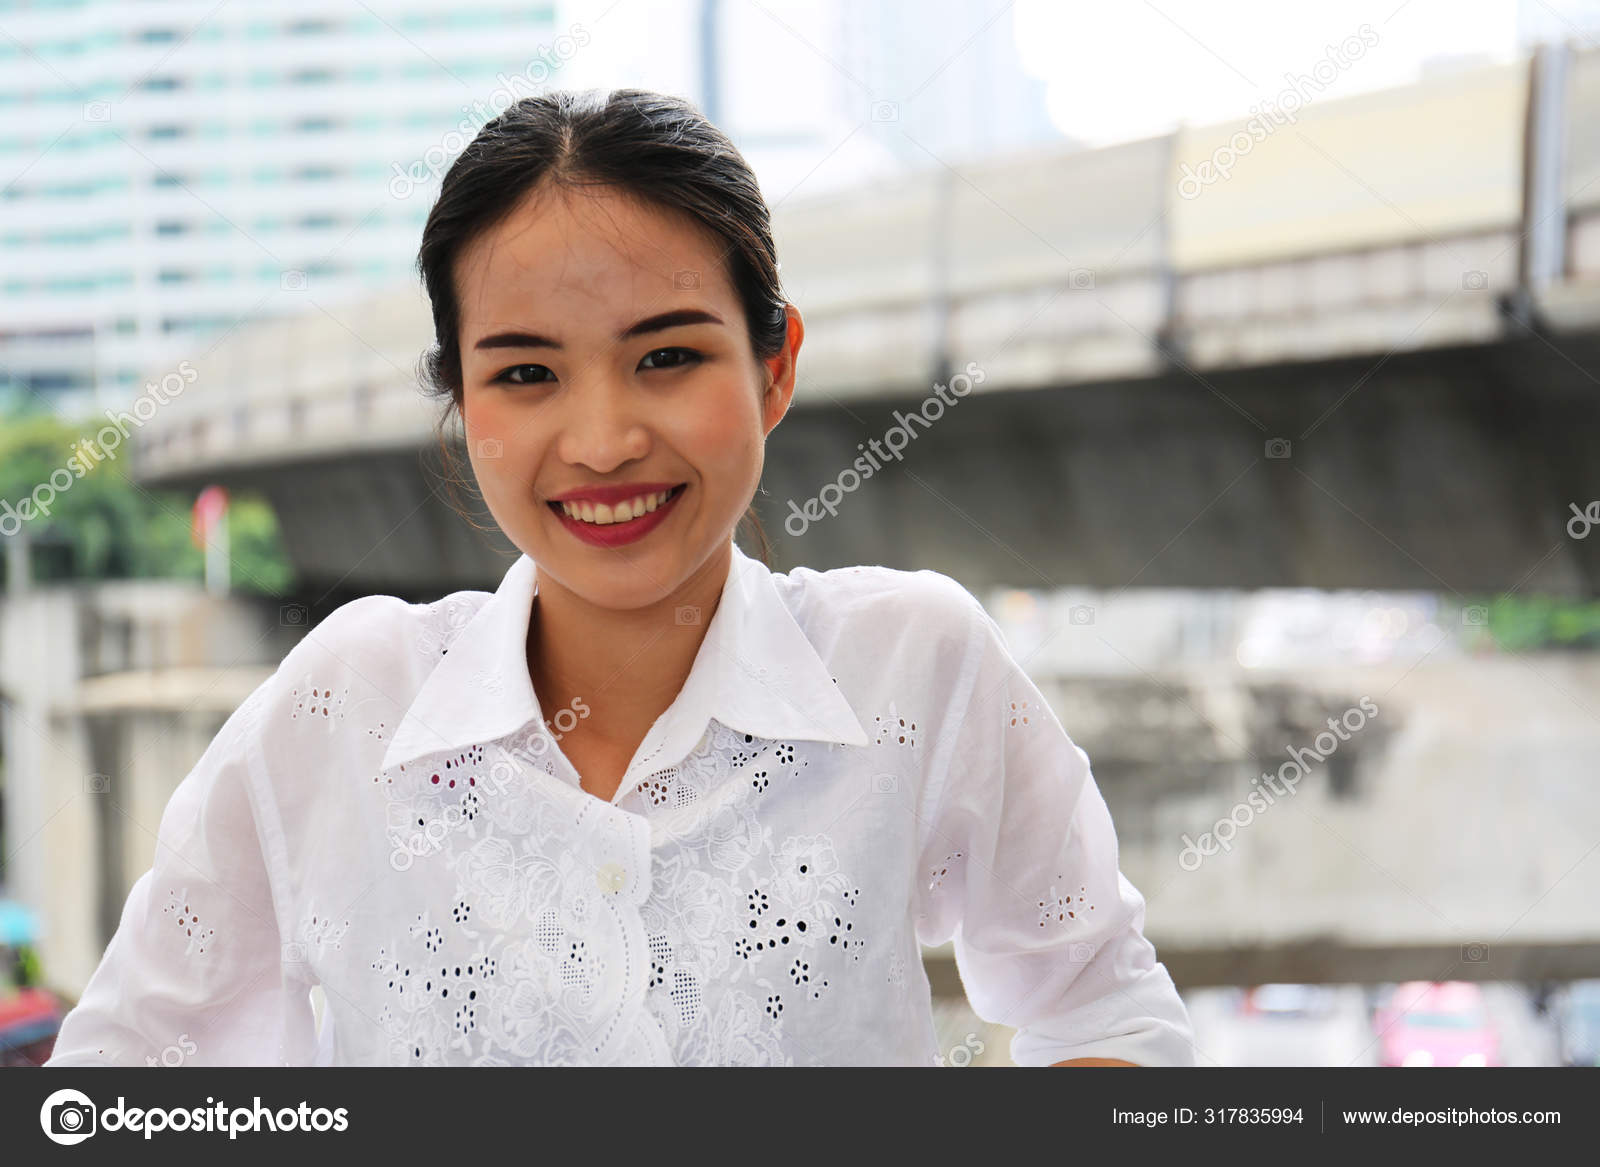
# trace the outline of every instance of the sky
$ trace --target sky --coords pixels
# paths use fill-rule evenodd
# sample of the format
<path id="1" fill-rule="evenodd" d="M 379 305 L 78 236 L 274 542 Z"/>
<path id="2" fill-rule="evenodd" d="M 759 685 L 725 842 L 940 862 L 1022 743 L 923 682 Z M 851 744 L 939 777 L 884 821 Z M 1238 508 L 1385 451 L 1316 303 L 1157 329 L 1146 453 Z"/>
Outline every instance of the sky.
<path id="1" fill-rule="evenodd" d="M 1273 98 L 1290 84 L 1285 73 L 1307 73 L 1346 37 L 1366 38 L 1358 57 L 1352 49 L 1330 91 L 1338 96 L 1415 82 L 1429 61 L 1437 65 L 1452 57 L 1508 62 L 1518 55 L 1516 0 L 1318 0 L 1311 4 L 1277 0 L 1017 0 L 1016 32 L 1025 70 L 1048 81 L 1050 115 L 1064 134 L 1085 144 L 1098 146 L 1163 133 L 1182 123 L 1204 124 L 1246 115 L 1252 105 Z M 1537 16 L 1565 25 L 1562 0 L 1531 0 Z"/>

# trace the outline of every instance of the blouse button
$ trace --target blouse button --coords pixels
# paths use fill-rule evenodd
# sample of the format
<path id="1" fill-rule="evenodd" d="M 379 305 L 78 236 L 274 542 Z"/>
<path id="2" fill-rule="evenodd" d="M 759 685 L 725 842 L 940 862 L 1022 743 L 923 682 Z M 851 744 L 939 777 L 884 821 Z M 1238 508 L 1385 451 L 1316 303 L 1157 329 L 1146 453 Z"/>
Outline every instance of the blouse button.
<path id="1" fill-rule="evenodd" d="M 620 891 L 625 881 L 625 873 L 621 865 L 615 862 L 608 862 L 598 868 L 596 873 L 597 883 L 602 891 L 613 892 Z"/>

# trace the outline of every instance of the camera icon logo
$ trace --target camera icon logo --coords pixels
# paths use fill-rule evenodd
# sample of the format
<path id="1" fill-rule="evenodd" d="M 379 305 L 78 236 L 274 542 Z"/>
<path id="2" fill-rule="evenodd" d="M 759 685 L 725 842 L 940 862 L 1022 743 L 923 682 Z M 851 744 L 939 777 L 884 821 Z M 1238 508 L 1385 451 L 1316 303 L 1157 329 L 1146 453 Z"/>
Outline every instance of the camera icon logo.
<path id="1" fill-rule="evenodd" d="M 480 459 L 497 459 L 503 456 L 503 443 L 501 439 L 493 438 L 479 439 L 476 445 L 476 451 Z"/>
<path id="2" fill-rule="evenodd" d="M 61 1089 L 50 1094 L 43 1103 L 40 1114 L 41 1127 L 48 1138 L 59 1145 L 76 1145 L 95 1134 L 97 1127 L 97 1113 L 94 1103 L 82 1092 L 71 1089 Z"/>
<path id="3" fill-rule="evenodd" d="M 92 122 L 103 122 L 111 120 L 111 103 L 106 101 L 93 101 L 84 104 L 84 120 Z"/>
<path id="4" fill-rule="evenodd" d="M 895 793 L 899 787 L 896 775 L 889 773 L 880 773 L 873 776 L 872 781 L 872 788 L 875 793 Z"/>
<path id="5" fill-rule="evenodd" d="M 87 776 L 85 780 L 85 793 L 94 794 L 104 794 L 109 792 L 110 786 L 110 777 L 103 773 L 94 773 Z"/>
<path id="6" fill-rule="evenodd" d="M 295 626 L 305 626 L 308 622 L 308 609 L 302 604 L 288 604 L 280 607 L 280 626 L 288 627 Z"/>
<path id="7" fill-rule="evenodd" d="M 871 104 L 871 120 L 875 122 L 892 122 L 899 121 L 899 104 L 891 101 L 876 101 Z"/>
<path id="8" fill-rule="evenodd" d="M 1075 268 L 1069 270 L 1068 285 L 1070 290 L 1092 290 L 1096 286 L 1094 269 L 1082 268 Z"/>
<path id="9" fill-rule="evenodd" d="M 1069 610 L 1069 624 L 1077 626 L 1083 626 L 1092 625 L 1095 620 L 1095 610 L 1091 605 L 1073 605 Z"/>
<path id="10" fill-rule="evenodd" d="M 304 270 L 290 269 L 282 272 L 280 278 L 280 285 L 282 290 L 305 290 L 307 286 L 307 278 Z"/>
<path id="11" fill-rule="evenodd" d="M 1291 455 L 1291 442 L 1287 439 L 1276 438 L 1268 440 L 1265 444 L 1265 456 L 1270 459 L 1288 459 Z"/>
<path id="12" fill-rule="evenodd" d="M 1488 285 L 1488 273 L 1480 270 L 1470 270 L 1463 273 L 1462 280 L 1462 290 L 1473 291 L 1487 290 Z"/>
<path id="13" fill-rule="evenodd" d="M 674 272 L 674 288 L 679 289 L 698 289 L 701 285 L 701 276 L 699 271 L 691 269 L 685 269 Z"/>
<path id="14" fill-rule="evenodd" d="M 675 622 L 679 625 L 691 626 L 700 624 L 701 609 L 697 606 L 686 605 L 675 608 Z"/>

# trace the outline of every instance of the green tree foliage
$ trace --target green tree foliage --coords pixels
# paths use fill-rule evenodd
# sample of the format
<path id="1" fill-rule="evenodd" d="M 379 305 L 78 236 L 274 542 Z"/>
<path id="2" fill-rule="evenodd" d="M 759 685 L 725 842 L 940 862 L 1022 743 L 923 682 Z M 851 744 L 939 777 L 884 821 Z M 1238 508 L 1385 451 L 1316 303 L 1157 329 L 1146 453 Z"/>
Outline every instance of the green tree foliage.
<path id="1" fill-rule="evenodd" d="M 126 444 L 98 459 L 90 453 L 98 429 L 90 422 L 78 428 L 47 412 L 12 409 L 0 421 L 0 530 L 11 529 L 25 499 L 49 509 L 21 524 L 32 547 L 32 571 L 34 580 L 137 578 L 203 578 L 205 554 L 190 541 L 190 495 L 147 489 L 128 478 Z M 292 570 L 282 548 L 275 516 L 263 499 L 234 495 L 229 510 L 230 582 L 233 589 L 283 595 L 293 582 Z M 72 482 L 50 497 L 52 473 L 58 483 Z M 0 554 L 11 540 L 0 538 Z"/>
<path id="2" fill-rule="evenodd" d="M 1600 649 L 1600 601 L 1569 600 L 1544 596 L 1524 597 L 1508 595 L 1498 597 L 1488 603 L 1487 630 L 1495 645 L 1503 650 L 1517 652 L 1549 648 Z"/>

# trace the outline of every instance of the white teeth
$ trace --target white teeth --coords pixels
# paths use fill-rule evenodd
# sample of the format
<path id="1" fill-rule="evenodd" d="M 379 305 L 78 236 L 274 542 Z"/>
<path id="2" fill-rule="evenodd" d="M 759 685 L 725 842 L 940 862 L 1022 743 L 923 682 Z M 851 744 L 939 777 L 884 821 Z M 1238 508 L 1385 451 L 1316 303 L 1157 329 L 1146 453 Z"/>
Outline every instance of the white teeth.
<path id="1" fill-rule="evenodd" d="M 619 503 L 614 506 L 582 500 L 576 503 L 566 502 L 561 504 L 564 513 L 570 517 L 599 525 L 628 521 L 648 512 L 652 512 L 665 502 L 671 493 L 670 489 L 636 497 L 631 500 Z"/>

